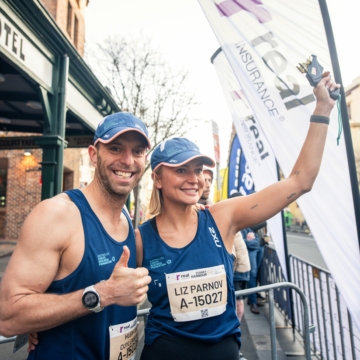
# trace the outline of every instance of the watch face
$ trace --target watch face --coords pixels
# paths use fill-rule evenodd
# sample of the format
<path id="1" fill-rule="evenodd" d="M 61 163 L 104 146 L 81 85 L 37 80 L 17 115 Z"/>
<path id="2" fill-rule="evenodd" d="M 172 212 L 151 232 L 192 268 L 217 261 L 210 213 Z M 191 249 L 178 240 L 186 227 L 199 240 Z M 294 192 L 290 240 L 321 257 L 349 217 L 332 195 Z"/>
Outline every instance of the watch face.
<path id="1" fill-rule="evenodd" d="M 90 291 L 85 294 L 84 295 L 82 301 L 83 299 L 83 303 L 86 308 L 92 308 L 96 307 L 99 301 L 99 297 L 98 296 L 95 292 Z"/>

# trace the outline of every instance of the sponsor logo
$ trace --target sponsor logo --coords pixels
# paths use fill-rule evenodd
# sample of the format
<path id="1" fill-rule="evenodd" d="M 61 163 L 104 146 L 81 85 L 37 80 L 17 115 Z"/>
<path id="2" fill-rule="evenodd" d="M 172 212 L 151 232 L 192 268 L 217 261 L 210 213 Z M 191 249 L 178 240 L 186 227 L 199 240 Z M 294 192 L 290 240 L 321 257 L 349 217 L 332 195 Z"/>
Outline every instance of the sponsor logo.
<path id="1" fill-rule="evenodd" d="M 191 278 L 195 278 L 204 277 L 208 275 L 208 272 L 205 270 L 201 270 L 203 271 L 197 271 L 193 276 L 192 274 Z"/>
<path id="2" fill-rule="evenodd" d="M 98 265 L 101 266 L 107 265 L 112 263 L 115 262 L 115 257 L 110 255 L 110 253 L 105 253 L 97 255 L 98 261 Z"/>
<path id="3" fill-rule="evenodd" d="M 153 269 L 165 266 L 171 263 L 171 260 L 165 260 L 164 256 L 159 258 L 151 259 L 150 262 L 150 268 Z"/>
<path id="4" fill-rule="evenodd" d="M 279 94 L 287 110 L 290 110 L 301 105 L 306 105 L 316 100 L 312 93 L 300 98 L 295 98 L 300 92 L 300 85 L 296 78 L 290 74 L 286 74 L 288 62 L 284 55 L 277 50 L 278 44 L 271 31 L 250 41 L 251 45 L 255 48 L 257 53 L 262 54 L 262 59 L 267 66 L 274 74 L 274 86 L 279 92 Z M 252 54 L 247 49 L 248 43 L 244 41 L 235 44 L 239 57 L 239 62 L 242 63 L 253 86 L 255 91 L 258 95 L 260 100 L 270 116 L 278 116 L 279 112 L 271 95 L 268 88 L 272 84 L 266 84 L 262 74 L 257 66 Z M 279 116 L 279 120 L 283 120 L 283 116 Z"/>
<path id="5" fill-rule="evenodd" d="M 229 17 L 241 11 L 246 11 L 251 14 L 257 19 L 259 23 L 265 23 L 271 20 L 272 17 L 268 10 L 259 5 L 263 5 L 261 0 L 226 0 L 216 4 L 216 6 L 220 12 L 221 16 Z"/>
<path id="6" fill-rule="evenodd" d="M 177 275 L 176 276 L 176 280 L 187 279 L 191 276 L 190 275 L 188 272 L 187 274 Z"/>
<path id="7" fill-rule="evenodd" d="M 216 246 L 221 248 L 222 247 L 221 244 L 220 240 L 219 240 L 215 231 L 214 228 L 210 228 L 209 226 L 208 230 L 209 229 L 211 235 L 212 235 L 214 242 Z"/>
<path id="8" fill-rule="evenodd" d="M 132 323 L 129 324 L 125 326 L 121 326 L 119 329 L 119 332 L 122 333 L 122 332 L 127 330 L 131 328 L 133 325 Z"/>

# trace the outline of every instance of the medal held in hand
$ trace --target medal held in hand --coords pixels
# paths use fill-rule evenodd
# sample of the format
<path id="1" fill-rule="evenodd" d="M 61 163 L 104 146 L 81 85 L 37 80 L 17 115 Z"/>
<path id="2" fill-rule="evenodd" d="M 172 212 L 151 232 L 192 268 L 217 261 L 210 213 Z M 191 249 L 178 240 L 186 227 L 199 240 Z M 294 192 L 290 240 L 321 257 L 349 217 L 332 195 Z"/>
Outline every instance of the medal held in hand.
<path id="1" fill-rule="evenodd" d="M 317 59 L 316 55 L 312 55 L 303 63 L 299 63 L 299 67 L 298 65 L 297 68 L 301 73 L 305 73 L 308 80 L 311 86 L 316 87 L 318 83 L 319 83 L 323 76 L 323 72 L 324 68 L 320 65 Z M 340 90 L 336 88 L 336 90 L 329 92 L 330 96 L 333 100 L 337 100 L 340 94 Z"/>

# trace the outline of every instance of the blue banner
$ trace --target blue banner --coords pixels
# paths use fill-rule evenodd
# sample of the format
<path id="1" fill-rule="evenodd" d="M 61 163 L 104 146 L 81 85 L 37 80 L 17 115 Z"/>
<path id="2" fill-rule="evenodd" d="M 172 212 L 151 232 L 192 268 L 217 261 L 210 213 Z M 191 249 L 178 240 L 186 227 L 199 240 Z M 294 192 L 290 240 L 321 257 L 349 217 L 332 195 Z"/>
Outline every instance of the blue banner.
<path id="1" fill-rule="evenodd" d="M 250 194 L 254 192 L 254 182 L 248 165 L 243 152 L 241 146 L 238 136 L 235 136 L 231 147 L 230 154 L 229 162 L 228 189 L 228 197 L 235 192 L 239 192 L 244 195 Z"/>

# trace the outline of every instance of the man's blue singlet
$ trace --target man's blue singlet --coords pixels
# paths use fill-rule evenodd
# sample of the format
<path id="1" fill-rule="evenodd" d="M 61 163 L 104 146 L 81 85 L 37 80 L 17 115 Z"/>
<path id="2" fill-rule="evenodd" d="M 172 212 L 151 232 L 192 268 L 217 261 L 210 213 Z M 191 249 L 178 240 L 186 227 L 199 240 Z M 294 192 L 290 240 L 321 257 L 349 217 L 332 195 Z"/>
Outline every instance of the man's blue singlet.
<path id="1" fill-rule="evenodd" d="M 96 360 L 109 359 L 109 326 L 119 324 L 133 320 L 136 316 L 136 307 L 122 307 L 112 304 L 99 313 L 92 313 L 46 331 L 39 332 L 39 342 L 35 350 L 31 352 L 28 359 L 58 359 L 65 360 L 91 359 Z M 103 280 L 107 280 L 110 276 L 123 251 L 123 246 L 127 245 L 130 250 L 130 256 L 128 267 L 136 268 L 136 251 L 134 233 L 131 222 L 125 210 L 122 211 L 129 223 L 129 233 L 125 241 L 119 243 L 110 237 L 91 208 L 81 190 L 71 190 L 66 193 L 79 209 L 81 215 L 85 241 L 85 251 L 82 259 L 76 270 L 64 279 L 52 282 L 46 293 L 65 294 L 93 285 Z M 61 296 L 57 301 L 61 302 Z M 56 302 L 52 305 L 56 308 Z"/>
<path id="2" fill-rule="evenodd" d="M 143 266 L 147 268 L 152 279 L 149 285 L 148 298 L 152 305 L 145 331 L 145 345 L 151 345 L 157 337 L 163 335 L 184 337 L 209 342 L 216 342 L 227 336 L 235 334 L 240 342 L 240 336 L 239 321 L 236 314 L 235 296 L 233 284 L 233 265 L 234 257 L 227 252 L 215 222 L 209 211 L 199 211 L 197 234 L 193 241 L 181 249 L 169 247 L 158 235 L 149 220 L 139 227 L 143 243 Z M 172 273 L 211 267 L 224 264 L 226 273 L 228 297 L 226 311 L 220 315 L 203 319 L 183 322 L 175 322 L 170 312 L 170 306 L 167 291 L 165 275 Z"/>

